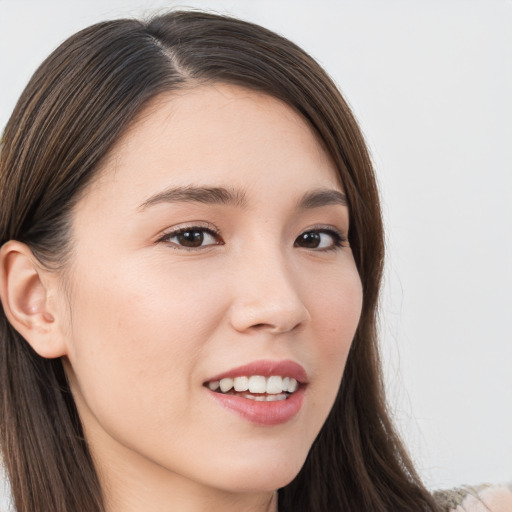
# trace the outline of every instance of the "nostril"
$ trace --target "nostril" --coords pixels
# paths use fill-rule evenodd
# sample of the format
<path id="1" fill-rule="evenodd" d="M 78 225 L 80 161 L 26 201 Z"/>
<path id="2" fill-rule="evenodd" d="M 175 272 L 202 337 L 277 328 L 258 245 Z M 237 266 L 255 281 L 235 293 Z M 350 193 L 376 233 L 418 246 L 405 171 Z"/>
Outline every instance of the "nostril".
<path id="1" fill-rule="evenodd" d="M 251 301 L 236 301 L 230 309 L 230 322 L 234 329 L 240 332 L 254 332 L 267 331 L 270 333 L 276 334 L 300 330 L 307 324 L 310 317 L 309 313 L 302 301 L 297 298 L 287 300 L 286 298 L 276 298 L 273 300 L 260 296 Z"/>

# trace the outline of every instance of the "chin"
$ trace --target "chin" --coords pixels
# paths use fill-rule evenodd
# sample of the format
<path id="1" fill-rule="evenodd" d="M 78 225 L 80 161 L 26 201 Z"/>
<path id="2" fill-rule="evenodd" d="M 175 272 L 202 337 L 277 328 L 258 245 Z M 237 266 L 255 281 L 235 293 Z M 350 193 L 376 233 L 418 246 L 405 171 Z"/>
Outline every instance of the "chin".
<path id="1" fill-rule="evenodd" d="M 231 492 L 270 492 L 285 486 L 291 482 L 297 475 L 300 471 L 305 461 L 307 454 L 293 457 L 287 454 L 278 454 L 265 460 L 246 460 L 241 463 L 231 465 L 223 464 L 223 471 L 218 471 L 216 475 L 217 481 L 215 486 Z"/>

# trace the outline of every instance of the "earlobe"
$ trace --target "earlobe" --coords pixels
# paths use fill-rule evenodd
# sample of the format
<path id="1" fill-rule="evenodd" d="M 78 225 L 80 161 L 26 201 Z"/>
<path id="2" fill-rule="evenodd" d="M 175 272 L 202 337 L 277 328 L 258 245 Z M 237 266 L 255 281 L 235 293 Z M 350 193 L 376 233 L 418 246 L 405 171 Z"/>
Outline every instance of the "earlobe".
<path id="1" fill-rule="evenodd" d="M 49 280 L 45 279 L 46 271 L 40 266 L 27 245 L 17 241 L 9 241 L 0 248 L 0 295 L 5 314 L 12 325 L 25 339 L 40 356 L 47 358 L 55 358 L 66 354 L 66 348 L 58 328 L 58 316 L 51 305 L 49 290 Z"/>

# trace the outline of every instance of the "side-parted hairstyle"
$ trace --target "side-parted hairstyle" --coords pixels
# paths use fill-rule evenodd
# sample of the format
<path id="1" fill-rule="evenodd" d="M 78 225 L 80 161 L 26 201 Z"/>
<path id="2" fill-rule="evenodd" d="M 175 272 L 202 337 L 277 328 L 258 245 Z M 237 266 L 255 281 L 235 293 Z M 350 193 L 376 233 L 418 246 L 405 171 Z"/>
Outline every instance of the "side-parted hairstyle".
<path id="1" fill-rule="evenodd" d="M 309 55 L 288 40 L 255 24 L 224 16 L 195 11 L 174 11 L 146 21 L 123 19 L 96 24 L 77 33 L 62 44 L 40 65 L 22 94 L 5 129 L 0 148 L 0 246 L 11 239 L 26 243 L 43 266 L 53 271 L 63 270 L 72 255 L 71 210 L 116 142 L 153 97 L 165 92 L 189 88 L 205 83 L 235 84 L 276 97 L 297 111 L 313 127 L 336 166 L 348 198 L 350 213 L 350 242 L 363 287 L 362 314 L 335 403 L 298 476 L 278 492 L 280 512 L 387 511 L 437 511 L 431 495 L 424 488 L 392 426 L 386 406 L 376 337 L 376 314 L 383 263 L 383 230 L 376 182 L 365 142 L 351 111 L 328 75 Z M 41 358 L 9 323 L 2 308 L 0 315 L 0 442 L 17 512 L 104 512 L 102 491 L 61 360 Z"/>

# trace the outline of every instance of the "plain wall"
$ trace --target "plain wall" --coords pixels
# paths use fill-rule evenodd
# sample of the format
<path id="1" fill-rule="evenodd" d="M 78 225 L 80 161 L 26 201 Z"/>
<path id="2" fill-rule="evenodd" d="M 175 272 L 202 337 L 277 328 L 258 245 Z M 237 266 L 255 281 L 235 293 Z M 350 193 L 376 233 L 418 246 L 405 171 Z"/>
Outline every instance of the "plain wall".
<path id="1" fill-rule="evenodd" d="M 291 38 L 319 60 L 336 81 L 356 114 L 370 145 L 381 188 L 387 235 L 387 267 L 381 312 L 382 347 L 389 394 L 396 421 L 429 488 L 488 481 L 497 482 L 512 480 L 512 30 L 512 1 L 437 1 L 427 0 L 389 1 L 211 0 L 177 4 L 211 9 L 252 20 Z M 18 97 L 35 68 L 60 42 L 80 28 L 105 19 L 151 13 L 176 2 L 119 0 L 83 1 L 0 0 L 0 125 L 2 129 Z"/>

